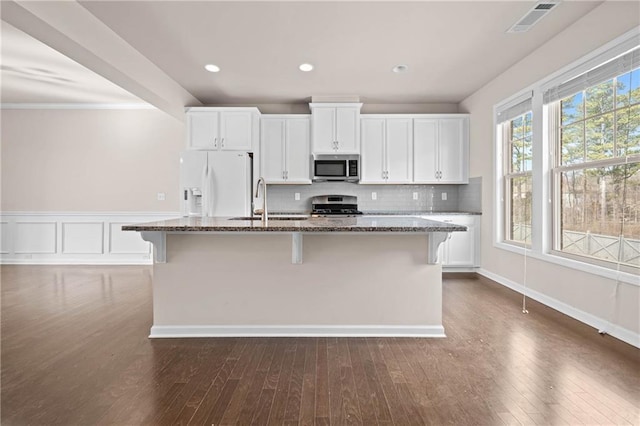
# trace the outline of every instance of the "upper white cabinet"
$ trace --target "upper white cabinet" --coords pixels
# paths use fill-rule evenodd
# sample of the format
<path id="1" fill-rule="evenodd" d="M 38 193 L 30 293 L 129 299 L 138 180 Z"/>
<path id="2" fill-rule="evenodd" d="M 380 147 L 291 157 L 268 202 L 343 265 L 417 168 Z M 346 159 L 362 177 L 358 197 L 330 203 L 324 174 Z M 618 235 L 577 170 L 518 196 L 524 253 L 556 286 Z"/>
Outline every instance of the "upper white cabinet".
<path id="1" fill-rule="evenodd" d="M 362 118 L 361 123 L 361 178 L 360 183 L 410 183 L 412 179 L 412 118 Z"/>
<path id="2" fill-rule="evenodd" d="M 254 149 L 254 141 L 257 137 L 257 126 L 259 113 L 257 108 L 221 108 L 196 107 L 187 109 L 188 147 L 192 149 L 215 150 L 233 150 L 250 151 Z"/>
<path id="3" fill-rule="evenodd" d="M 261 174 L 268 183 L 310 184 L 310 155 L 309 150 L 310 140 L 310 118 L 306 116 L 272 115 L 262 115 L 261 120 L 260 158 L 261 164 Z"/>
<path id="4" fill-rule="evenodd" d="M 436 183 L 468 183 L 468 175 L 469 125 L 467 116 L 460 117 L 430 118 L 414 118 L 414 138 L 413 142 L 414 152 L 413 162 L 414 170 L 414 182 L 431 184 Z"/>
<path id="5" fill-rule="evenodd" d="M 336 153 L 359 153 L 359 127 L 360 111 L 362 104 L 358 103 L 311 103 L 310 106 L 312 113 L 312 139 L 313 153 L 327 154 Z"/>

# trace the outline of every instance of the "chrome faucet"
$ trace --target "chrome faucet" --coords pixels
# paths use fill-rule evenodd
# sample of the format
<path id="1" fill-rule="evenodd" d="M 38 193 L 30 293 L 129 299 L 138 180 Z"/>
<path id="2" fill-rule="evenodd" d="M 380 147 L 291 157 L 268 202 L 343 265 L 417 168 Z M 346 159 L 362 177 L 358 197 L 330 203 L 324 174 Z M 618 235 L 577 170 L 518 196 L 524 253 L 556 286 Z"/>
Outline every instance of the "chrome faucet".
<path id="1" fill-rule="evenodd" d="M 260 193 L 260 187 L 262 182 L 263 190 L 263 209 L 255 209 L 255 214 L 262 214 L 262 222 L 266 225 L 268 221 L 267 210 L 267 185 L 265 179 L 262 177 L 260 177 L 257 182 L 256 189 L 255 197 L 258 198 Z"/>

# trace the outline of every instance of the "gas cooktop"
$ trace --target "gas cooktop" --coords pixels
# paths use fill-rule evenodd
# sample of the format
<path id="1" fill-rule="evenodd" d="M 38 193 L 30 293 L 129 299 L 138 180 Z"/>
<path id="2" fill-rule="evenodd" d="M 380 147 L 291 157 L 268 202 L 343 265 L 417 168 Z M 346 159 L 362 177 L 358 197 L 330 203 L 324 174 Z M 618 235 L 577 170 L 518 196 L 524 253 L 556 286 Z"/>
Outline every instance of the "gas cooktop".
<path id="1" fill-rule="evenodd" d="M 357 199 L 355 196 L 333 195 L 328 195 L 324 196 L 317 196 L 312 198 L 312 206 L 311 217 L 348 217 L 362 215 L 362 212 L 357 209 Z"/>

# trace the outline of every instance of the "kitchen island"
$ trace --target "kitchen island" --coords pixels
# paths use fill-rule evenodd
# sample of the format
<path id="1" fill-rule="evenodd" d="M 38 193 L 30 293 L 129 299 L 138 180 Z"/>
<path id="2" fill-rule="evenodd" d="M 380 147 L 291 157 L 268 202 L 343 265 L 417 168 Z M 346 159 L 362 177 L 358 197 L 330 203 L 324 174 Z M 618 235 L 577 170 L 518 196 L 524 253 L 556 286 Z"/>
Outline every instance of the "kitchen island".
<path id="1" fill-rule="evenodd" d="M 267 224 L 259 220 L 232 220 L 228 218 L 186 218 L 127 226 L 123 230 L 141 232 L 143 239 L 154 243 L 153 299 L 154 313 L 150 337 L 285 336 L 389 336 L 444 337 L 442 322 L 442 270 L 436 259 L 438 245 L 452 232 L 467 230 L 462 226 L 417 218 L 365 217 L 339 218 L 296 218 L 287 220 L 270 218 Z"/>

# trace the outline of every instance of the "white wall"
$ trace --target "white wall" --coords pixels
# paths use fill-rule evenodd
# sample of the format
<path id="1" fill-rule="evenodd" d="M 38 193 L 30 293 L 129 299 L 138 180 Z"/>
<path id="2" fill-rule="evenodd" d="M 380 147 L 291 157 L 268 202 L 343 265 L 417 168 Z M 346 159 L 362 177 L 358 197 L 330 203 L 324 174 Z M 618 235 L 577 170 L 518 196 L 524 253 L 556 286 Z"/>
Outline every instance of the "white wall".
<path id="1" fill-rule="evenodd" d="M 461 103 L 459 111 L 471 113 L 470 130 L 471 150 L 470 176 L 483 176 L 486 183 L 483 196 L 482 237 L 482 266 L 488 273 L 522 285 L 524 263 L 522 255 L 506 251 L 493 246 L 494 193 L 492 189 L 494 160 L 493 155 L 493 106 L 521 90 L 575 61 L 640 24 L 640 2 L 605 2 L 571 26 L 486 85 Z M 529 258 L 527 268 L 527 286 L 545 297 L 553 299 L 584 318 L 611 321 L 624 329 L 621 333 L 640 333 L 640 285 L 621 284 L 617 298 L 613 298 L 616 281 L 540 260 Z"/>
<path id="2" fill-rule="evenodd" d="M 51 109 L 33 110 L 5 110 L 0 111 L 1 127 L 1 157 L 2 193 L 0 211 L 74 211 L 91 212 L 95 211 L 148 212 L 179 211 L 178 193 L 179 165 L 179 151 L 184 149 L 184 124 L 165 113 L 154 109 L 126 110 L 55 110 Z M 157 201 L 156 192 L 165 192 L 166 201 Z"/>

